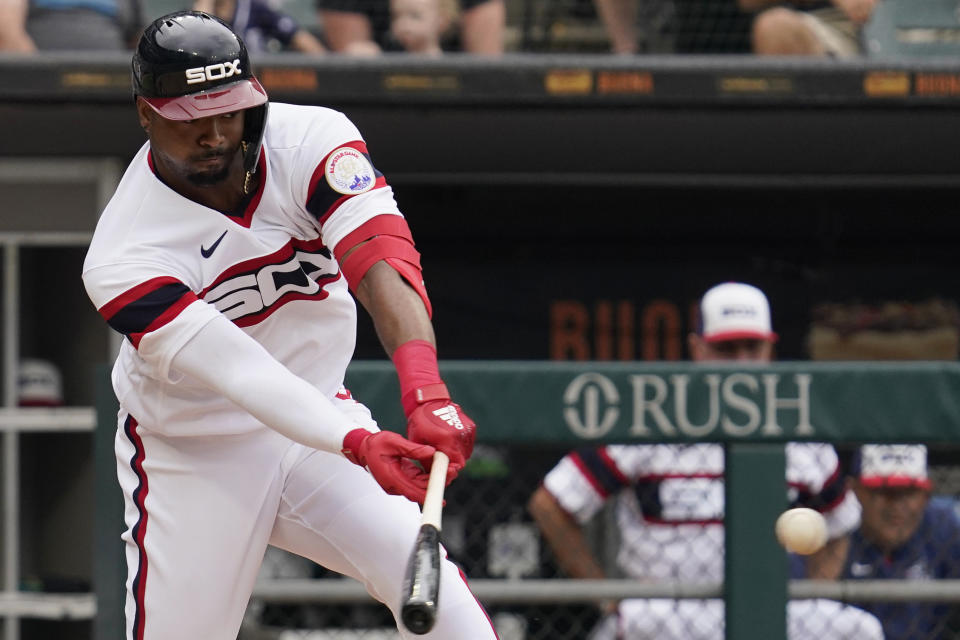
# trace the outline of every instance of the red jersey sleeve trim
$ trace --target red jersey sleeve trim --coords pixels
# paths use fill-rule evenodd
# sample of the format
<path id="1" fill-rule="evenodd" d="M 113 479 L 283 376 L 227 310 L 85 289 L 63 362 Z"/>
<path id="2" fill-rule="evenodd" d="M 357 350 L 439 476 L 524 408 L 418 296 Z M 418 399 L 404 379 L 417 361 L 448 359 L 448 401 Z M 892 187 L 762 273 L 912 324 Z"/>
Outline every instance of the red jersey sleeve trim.
<path id="1" fill-rule="evenodd" d="M 134 346 L 138 347 L 143 336 L 165 325 L 178 315 L 187 306 L 198 299 L 196 295 L 180 281 L 171 277 L 158 277 L 137 285 L 100 308 L 100 312 L 112 328 L 130 339 Z"/>
<path id="2" fill-rule="evenodd" d="M 182 297 L 174 304 L 167 308 L 165 312 L 159 316 L 142 332 L 129 334 L 129 337 L 135 348 L 139 348 L 140 342 L 145 335 L 162 327 L 178 316 L 183 309 L 198 299 L 193 293 Z"/>
<path id="3" fill-rule="evenodd" d="M 133 302 L 142 298 L 150 293 L 159 289 L 167 285 L 178 284 L 180 281 L 172 277 L 158 277 L 146 281 L 137 285 L 116 297 L 101 307 L 99 311 L 102 317 L 108 321 L 118 312 Z"/>

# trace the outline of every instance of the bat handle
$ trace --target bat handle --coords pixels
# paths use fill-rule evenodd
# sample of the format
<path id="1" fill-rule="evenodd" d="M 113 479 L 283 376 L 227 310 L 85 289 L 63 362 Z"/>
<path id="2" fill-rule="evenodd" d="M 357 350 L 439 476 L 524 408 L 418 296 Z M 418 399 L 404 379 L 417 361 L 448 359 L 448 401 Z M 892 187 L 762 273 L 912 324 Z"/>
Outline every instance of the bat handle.
<path id="1" fill-rule="evenodd" d="M 439 531 L 441 527 L 441 518 L 443 497 L 449 460 L 448 456 L 440 451 L 435 451 L 422 510 L 421 525 L 430 524 Z"/>

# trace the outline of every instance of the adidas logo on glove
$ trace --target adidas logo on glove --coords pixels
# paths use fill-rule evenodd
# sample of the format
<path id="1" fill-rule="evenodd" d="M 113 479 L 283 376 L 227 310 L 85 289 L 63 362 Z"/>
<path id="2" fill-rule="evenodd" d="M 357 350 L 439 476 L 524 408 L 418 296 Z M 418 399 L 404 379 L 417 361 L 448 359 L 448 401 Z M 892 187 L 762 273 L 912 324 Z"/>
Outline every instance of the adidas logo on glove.
<path id="1" fill-rule="evenodd" d="M 464 427 L 456 408 L 452 405 L 447 405 L 431 412 L 436 416 L 454 428 L 462 430 Z"/>

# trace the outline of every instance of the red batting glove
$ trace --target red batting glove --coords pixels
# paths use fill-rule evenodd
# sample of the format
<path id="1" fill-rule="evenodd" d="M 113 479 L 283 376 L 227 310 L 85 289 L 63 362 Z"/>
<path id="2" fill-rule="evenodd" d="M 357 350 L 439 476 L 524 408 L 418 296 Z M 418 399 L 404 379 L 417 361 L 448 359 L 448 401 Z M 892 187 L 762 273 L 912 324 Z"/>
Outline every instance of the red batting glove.
<path id="1" fill-rule="evenodd" d="M 447 485 L 454 479 L 472 453 L 475 439 L 476 424 L 463 412 L 461 407 L 451 401 L 449 393 L 439 374 L 436 351 L 432 344 L 423 340 L 413 340 L 403 344 L 394 351 L 393 358 L 400 383 L 403 408 L 408 419 L 407 436 L 411 441 L 429 444 L 446 454 L 450 461 L 447 476 Z"/>
<path id="2" fill-rule="evenodd" d="M 410 460 L 416 460 L 425 466 L 431 464 L 435 448 L 425 444 L 416 444 L 393 432 L 388 431 L 372 432 L 359 428 L 349 432 L 344 438 L 342 452 L 347 459 L 360 466 L 367 468 L 384 490 L 389 494 L 402 495 L 415 502 L 423 504 L 428 481 L 428 474 Z"/>
<path id="3" fill-rule="evenodd" d="M 447 454 L 450 460 L 447 477 L 447 485 L 451 482 L 463 467 L 472 453 L 476 434 L 476 425 L 463 411 L 459 405 L 451 401 L 446 386 L 442 383 L 416 389 L 415 397 L 418 401 L 408 413 L 407 436 L 413 442 L 426 443 Z"/>

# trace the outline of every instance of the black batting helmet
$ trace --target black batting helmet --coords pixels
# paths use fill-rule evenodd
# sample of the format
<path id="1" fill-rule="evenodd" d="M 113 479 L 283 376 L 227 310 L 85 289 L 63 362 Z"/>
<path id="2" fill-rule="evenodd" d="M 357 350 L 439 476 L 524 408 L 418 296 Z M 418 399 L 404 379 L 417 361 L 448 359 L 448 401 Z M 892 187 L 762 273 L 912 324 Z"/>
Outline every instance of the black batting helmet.
<path id="1" fill-rule="evenodd" d="M 249 172 L 255 170 L 265 126 L 268 103 L 267 94 L 253 73 L 245 45 L 226 23 L 214 16 L 198 11 L 179 11 L 159 18 L 146 27 L 140 39 L 132 60 L 133 92 L 144 99 L 160 116 L 172 120 L 189 120 L 241 110 L 248 110 L 245 116 L 244 140 L 247 144 L 244 165 Z"/>

